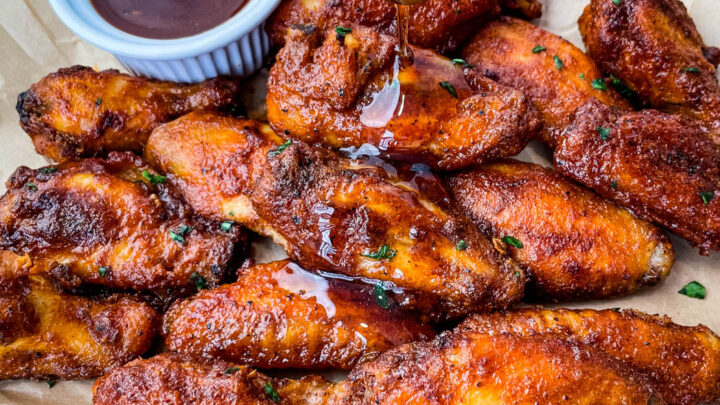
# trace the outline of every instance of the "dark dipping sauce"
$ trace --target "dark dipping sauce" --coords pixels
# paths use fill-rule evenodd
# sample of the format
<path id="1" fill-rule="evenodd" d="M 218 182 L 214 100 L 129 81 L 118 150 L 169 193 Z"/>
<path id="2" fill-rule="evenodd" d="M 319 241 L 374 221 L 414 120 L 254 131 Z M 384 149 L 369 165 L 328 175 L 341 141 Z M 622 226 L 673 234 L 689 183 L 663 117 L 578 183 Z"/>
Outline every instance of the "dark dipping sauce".
<path id="1" fill-rule="evenodd" d="M 195 35 L 216 27 L 229 19 L 241 9 L 246 4 L 248 0 L 91 0 L 91 3 L 101 17 L 117 28 L 132 35 L 154 39 L 173 39 Z"/>

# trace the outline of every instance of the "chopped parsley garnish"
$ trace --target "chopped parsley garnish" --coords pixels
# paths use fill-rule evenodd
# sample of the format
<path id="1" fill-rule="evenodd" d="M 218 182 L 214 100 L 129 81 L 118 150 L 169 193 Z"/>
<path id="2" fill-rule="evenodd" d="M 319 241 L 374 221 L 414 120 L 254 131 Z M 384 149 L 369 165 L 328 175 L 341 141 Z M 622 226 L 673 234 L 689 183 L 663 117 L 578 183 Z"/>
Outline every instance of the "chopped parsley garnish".
<path id="1" fill-rule="evenodd" d="M 271 398 L 273 402 L 279 402 L 280 400 L 279 396 L 277 392 L 269 382 L 268 382 L 264 384 L 265 391 L 267 395 Z"/>
<path id="2" fill-rule="evenodd" d="M 685 72 L 692 73 L 699 73 L 700 71 L 701 70 L 697 67 L 687 67 L 683 69 Z"/>
<path id="3" fill-rule="evenodd" d="M 51 166 L 49 167 L 47 167 L 39 169 L 40 172 L 46 174 L 52 173 L 58 170 L 57 167 Z"/>
<path id="4" fill-rule="evenodd" d="M 608 90 L 607 89 L 607 86 L 605 82 L 602 78 L 597 78 L 592 81 L 592 85 L 593 89 L 604 91 Z"/>
<path id="5" fill-rule="evenodd" d="M 35 183 L 31 182 L 28 182 L 24 184 L 24 186 L 32 191 L 37 191 L 38 189 L 37 185 Z"/>
<path id="6" fill-rule="evenodd" d="M 521 276 L 521 275 L 520 271 L 518 271 L 516 270 L 514 274 L 514 275 L 516 278 L 520 278 Z"/>
<path id="7" fill-rule="evenodd" d="M 696 281 L 692 281 L 684 286 L 678 293 L 685 295 L 691 298 L 702 299 L 706 298 L 706 289 L 703 285 Z"/>
<path id="8" fill-rule="evenodd" d="M 56 384 L 56 380 L 50 380 L 46 381 L 46 382 L 51 390 Z"/>
<path id="9" fill-rule="evenodd" d="M 98 270 L 98 274 L 102 277 L 104 278 L 106 275 L 109 269 L 110 268 L 104 267 L 99 267 Z"/>
<path id="10" fill-rule="evenodd" d="M 612 308 L 611 309 L 611 310 L 617 312 L 621 312 L 621 308 L 619 307 L 614 307 Z"/>
<path id="11" fill-rule="evenodd" d="M 379 283 L 374 285 L 373 291 L 377 305 L 384 309 L 389 309 L 389 303 L 386 290 L 382 284 Z"/>
<path id="12" fill-rule="evenodd" d="M 205 289 L 207 286 L 206 280 L 197 272 L 193 272 L 190 277 L 190 281 L 195 284 L 197 290 Z"/>
<path id="13" fill-rule="evenodd" d="M 439 85 L 450 93 L 454 98 L 458 98 L 458 95 L 455 88 L 454 87 L 451 83 L 447 81 L 444 81 L 439 83 Z"/>
<path id="14" fill-rule="evenodd" d="M 532 50 L 532 53 L 538 53 L 542 52 L 546 50 L 546 47 L 540 45 L 536 45 Z"/>
<path id="15" fill-rule="evenodd" d="M 292 144 L 292 140 L 287 140 L 287 141 L 273 150 L 268 153 L 269 156 L 275 156 L 280 154 L 281 153 L 288 147 Z"/>
<path id="16" fill-rule="evenodd" d="M 234 223 L 230 221 L 226 221 L 221 223 L 221 230 L 227 232 L 229 232 L 232 228 Z"/>
<path id="17" fill-rule="evenodd" d="M 162 184 L 167 178 L 164 176 L 151 173 L 147 170 L 143 170 L 141 173 L 142 177 L 150 183 L 150 184 L 155 185 Z"/>
<path id="18" fill-rule="evenodd" d="M 459 240 L 455 246 L 456 250 L 461 251 L 467 249 L 467 243 L 463 240 Z"/>
<path id="19" fill-rule="evenodd" d="M 612 0 L 613 4 L 617 5 L 615 6 L 620 5 L 622 0 Z"/>
<path id="20" fill-rule="evenodd" d="M 224 374 L 231 374 L 236 372 L 240 370 L 240 367 L 233 366 L 235 367 L 230 367 L 225 370 Z"/>
<path id="21" fill-rule="evenodd" d="M 584 73 L 580 73 L 579 76 L 582 80 L 585 80 L 585 76 Z"/>
<path id="22" fill-rule="evenodd" d="M 553 58 L 555 64 L 558 70 L 562 70 L 563 65 L 563 61 L 556 55 L 554 55 Z"/>
<path id="23" fill-rule="evenodd" d="M 341 26 L 337 26 L 339 27 L 336 27 L 336 34 L 343 37 L 347 35 L 348 34 L 352 33 L 352 29 L 350 28 L 346 28 Z"/>
<path id="24" fill-rule="evenodd" d="M 102 98 L 98 98 L 96 101 L 95 105 L 98 106 L 100 106 L 102 104 L 103 100 Z"/>
<path id="25" fill-rule="evenodd" d="M 609 139 L 610 129 L 611 128 L 597 127 L 597 130 L 602 141 L 605 141 Z"/>
<path id="26" fill-rule="evenodd" d="M 459 58 L 455 58 L 450 61 L 455 65 L 459 65 L 463 67 L 470 68 L 475 67 L 463 59 Z"/>
<path id="27" fill-rule="evenodd" d="M 618 188 L 618 181 L 614 179 L 613 179 L 610 184 L 610 186 L 613 190 L 617 190 Z"/>
<path id="28" fill-rule="evenodd" d="M 709 204 L 714 198 L 715 196 L 713 191 L 703 191 L 699 192 L 699 195 L 705 205 Z"/>
<path id="29" fill-rule="evenodd" d="M 369 252 L 360 255 L 362 256 L 377 260 L 381 260 L 385 259 L 390 260 L 396 255 L 396 251 L 391 249 L 390 249 L 389 245 L 386 244 L 382 246 L 375 252 Z"/>
<path id="30" fill-rule="evenodd" d="M 617 92 L 631 103 L 635 108 L 640 109 L 642 105 L 642 102 L 639 98 L 637 92 L 633 90 L 626 84 L 621 80 L 613 75 L 610 75 L 611 83 Z"/>
<path id="31" fill-rule="evenodd" d="M 193 229 L 191 226 L 183 225 L 175 231 L 169 231 L 170 239 L 181 244 L 185 244 L 185 240 L 184 236 L 188 234 Z"/>
<path id="32" fill-rule="evenodd" d="M 512 236 L 507 235 L 509 236 L 504 236 L 502 239 L 503 242 L 516 248 L 523 248 L 523 246 L 522 242 L 518 239 Z"/>

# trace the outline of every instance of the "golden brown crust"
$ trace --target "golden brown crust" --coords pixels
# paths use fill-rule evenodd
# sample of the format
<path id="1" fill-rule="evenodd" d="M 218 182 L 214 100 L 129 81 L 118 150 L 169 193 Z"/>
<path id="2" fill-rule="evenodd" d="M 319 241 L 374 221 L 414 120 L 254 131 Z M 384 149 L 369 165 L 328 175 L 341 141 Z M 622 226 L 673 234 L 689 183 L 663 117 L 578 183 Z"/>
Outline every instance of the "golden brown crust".
<path id="1" fill-rule="evenodd" d="M 657 284 L 667 277 L 673 262 L 673 249 L 667 237 L 651 224 L 637 219 L 630 213 L 600 198 L 595 194 L 568 181 L 554 171 L 537 165 L 511 160 L 505 160 L 465 171 L 446 178 L 449 189 L 463 210 L 486 235 L 498 239 L 508 236 L 518 239 L 522 244 L 522 248 L 506 245 L 508 250 L 519 264 L 526 266 L 529 276 L 528 292 L 532 297 L 544 300 L 588 299 L 630 294 L 644 286 Z"/>
<path id="2" fill-rule="evenodd" d="M 279 149 L 280 140 L 270 131 L 251 121 L 220 117 L 209 113 L 193 113 L 157 129 L 150 138 L 146 153 L 151 164 L 165 172 L 198 212 L 225 220 L 235 220 L 263 234 L 272 236 L 303 267 L 380 280 L 389 288 L 395 286 L 415 296 L 417 300 L 407 302 L 431 318 L 454 318 L 472 311 L 485 311 L 509 306 L 522 295 L 524 275 L 511 260 L 504 257 L 451 205 L 446 206 L 429 199 L 409 182 L 394 177 L 385 171 L 360 160 L 346 159 L 330 151 L 296 142 Z M 463 239 L 467 248 L 461 251 L 455 247 Z"/>
<path id="3" fill-rule="evenodd" d="M 73 66 L 48 75 L 18 96 L 17 109 L 20 116 L 20 124 L 33 140 L 37 152 L 56 161 L 78 160 L 84 157 L 101 156 L 112 150 L 141 152 L 150 133 L 156 126 L 197 109 L 210 108 L 234 109 L 239 106 L 235 99 L 239 90 L 238 84 L 232 80 L 224 78 L 213 79 L 200 84 L 189 85 L 138 78 L 123 74 L 115 70 L 98 71 L 82 66 Z"/>
<path id="4" fill-rule="evenodd" d="M 621 78 L 646 101 L 656 108 L 673 113 L 678 113 L 703 123 L 710 136 L 716 143 L 720 143 L 720 86 L 715 74 L 720 48 L 706 47 L 683 3 L 678 0 L 624 0 L 618 5 L 602 0 L 593 0 L 586 8 L 579 21 L 579 27 L 589 55 L 605 70 Z"/>
<path id="5" fill-rule="evenodd" d="M 668 405 L 685 405 L 714 402 L 720 398 L 720 338 L 704 326 L 688 327 L 675 324 L 669 318 L 644 314 L 636 311 L 594 310 L 576 310 L 531 308 L 475 317 L 465 323 L 479 332 L 497 335 L 511 335 L 519 337 L 547 335 L 573 339 L 596 348 L 622 361 L 632 370 L 647 376 L 650 384 Z"/>
<path id="6" fill-rule="evenodd" d="M 155 185 L 141 173 L 148 170 L 140 159 L 129 153 L 114 152 L 106 159 L 89 159 L 79 163 L 70 163 L 34 170 L 24 167 L 18 168 L 7 183 L 8 192 L 0 198 L 0 248 L 31 257 L 34 273 L 48 273 L 66 288 L 73 288 L 88 284 L 124 289 L 145 290 L 166 294 L 168 289 L 194 288 L 200 277 L 210 286 L 217 284 L 222 278 L 235 248 L 235 243 L 245 241 L 238 226 L 223 232 L 220 223 L 196 218 L 167 182 Z"/>
<path id="7" fill-rule="evenodd" d="M 203 292 L 188 300 L 176 302 L 164 316 L 164 331 L 166 347 L 171 351 L 222 359 L 259 368 L 333 368 L 350 369 L 360 362 L 372 358 L 392 347 L 418 340 L 426 340 L 434 335 L 433 331 L 392 306 L 383 309 L 373 296 L 373 286 L 354 284 L 335 278 L 324 278 L 307 271 L 290 261 L 285 260 L 243 268 L 237 282 Z"/>
<path id="8" fill-rule="evenodd" d="M 571 122 L 572 113 L 580 106 L 592 99 L 597 99 L 603 103 L 629 111 L 630 105 L 613 88 L 608 80 L 603 79 L 602 72 L 589 57 L 574 45 L 560 37 L 530 23 L 510 17 L 501 17 L 497 20 L 489 23 L 482 28 L 463 50 L 463 57 L 485 75 L 522 91 L 529 97 L 537 108 L 544 126 L 541 135 L 542 140 L 551 146 L 555 144 L 558 136 Z M 559 70 L 555 55 L 563 63 Z M 602 87 L 606 90 L 594 88 L 594 80 L 600 80 L 595 87 Z M 535 47 L 545 47 L 541 51 Z"/>
<path id="9" fill-rule="evenodd" d="M 685 238 L 700 248 L 701 253 L 720 249 L 720 197 L 718 178 L 720 171 L 720 148 L 707 138 L 703 130 L 678 116 L 665 114 L 652 110 L 624 114 L 599 103 L 592 103 L 578 110 L 573 124 L 563 135 L 554 153 L 555 165 L 559 172 L 581 183 L 621 206 L 628 208 L 638 216 L 655 222 Z M 607 139 L 603 141 L 598 128 L 607 129 Z"/>
<path id="10" fill-rule="evenodd" d="M 3 269 L 0 281 L 5 285 L 14 285 L 0 293 L 0 301 L 3 305 L 0 317 L 0 379 L 30 378 L 35 379 L 71 379 L 94 378 L 145 353 L 150 347 L 156 331 L 157 315 L 148 305 L 133 297 L 118 295 L 90 298 L 70 295 L 62 292 L 50 281 L 42 276 L 34 275 L 28 276 L 26 271 L 18 261 L 24 260 L 6 252 L 1 252 Z M 21 313 L 11 312 L 12 307 L 21 309 Z"/>
<path id="11" fill-rule="evenodd" d="M 536 109 L 522 92 L 496 83 L 478 74 L 475 70 L 458 65 L 427 50 L 413 48 L 415 63 L 410 67 L 400 68 L 394 52 L 396 40 L 359 25 L 348 25 L 353 32 L 339 37 L 334 30 L 318 31 L 309 34 L 298 29 L 291 29 L 285 46 L 278 54 L 268 81 L 268 120 L 278 133 L 313 144 L 321 144 L 336 148 L 361 146 L 368 143 L 378 147 L 383 154 L 399 160 L 419 161 L 444 170 L 450 170 L 519 153 L 539 127 Z"/>

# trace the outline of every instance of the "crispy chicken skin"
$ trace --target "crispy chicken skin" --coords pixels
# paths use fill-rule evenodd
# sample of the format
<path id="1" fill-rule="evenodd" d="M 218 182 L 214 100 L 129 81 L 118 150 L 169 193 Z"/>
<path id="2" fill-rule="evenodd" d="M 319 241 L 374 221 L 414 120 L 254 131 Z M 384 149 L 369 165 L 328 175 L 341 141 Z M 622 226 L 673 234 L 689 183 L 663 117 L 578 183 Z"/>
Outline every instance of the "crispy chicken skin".
<path id="1" fill-rule="evenodd" d="M 182 289 L 200 283 L 209 286 L 217 284 L 223 277 L 227 263 L 232 257 L 236 242 L 243 242 L 241 230 L 236 227 L 223 232 L 220 223 L 195 217 L 167 182 L 158 183 L 162 178 L 147 168 L 140 159 L 129 153 L 114 152 L 106 159 L 90 159 L 76 163 L 66 163 L 34 170 L 24 167 L 18 168 L 7 183 L 7 193 L 0 198 L 0 248 L 31 256 L 33 273 L 48 274 L 66 288 L 94 285 L 123 289 L 144 290 L 167 294 L 167 289 Z"/>
<path id="2" fill-rule="evenodd" d="M 569 125 L 572 114 L 576 109 L 594 98 L 606 104 L 626 110 L 630 110 L 630 105 L 613 87 L 609 81 L 603 79 L 602 72 L 589 57 L 574 45 L 560 37 L 530 23 L 510 17 L 502 17 L 484 26 L 462 51 L 463 58 L 485 75 L 524 92 L 532 101 L 537 108 L 543 125 L 541 139 L 549 145 L 554 146 L 558 135 Z M 535 47 L 544 47 L 543 51 Z M 554 57 L 559 57 L 559 63 Z M 561 61 L 561 68 L 557 68 Z"/>
<path id="3" fill-rule="evenodd" d="M 511 160 L 505 160 L 470 169 L 445 178 L 448 188 L 464 211 L 486 235 L 499 240 L 509 235 L 523 243 L 521 248 L 505 245 L 518 263 L 526 267 L 529 277 L 527 295 L 544 300 L 595 299 L 632 293 L 644 286 L 654 285 L 664 280 L 670 272 L 674 257 L 672 245 L 662 232 L 647 222 L 637 219 L 629 212 L 566 180 L 556 172 L 537 165 Z"/>
<path id="4" fill-rule="evenodd" d="M 163 123 L 194 110 L 206 108 L 234 109 L 238 106 L 235 100 L 239 90 L 237 82 L 224 78 L 217 78 L 200 84 L 188 85 L 134 77 L 112 70 L 97 72 L 88 67 L 75 66 L 61 69 L 45 77 L 18 96 L 17 108 L 20 118 L 20 124 L 33 140 L 37 152 L 56 161 L 78 160 L 84 157 L 100 156 L 110 151 L 141 151 L 152 129 Z"/>
<path id="5" fill-rule="evenodd" d="M 618 5 L 602 0 L 593 0 L 586 8 L 578 23 L 589 55 L 605 70 L 625 80 L 631 88 L 637 91 L 640 97 L 654 107 L 670 113 L 677 113 L 701 122 L 715 143 L 720 143 L 720 86 L 715 75 L 715 68 L 720 60 L 720 49 L 705 45 L 685 7 L 680 0 L 624 0 Z"/>
<path id="6" fill-rule="evenodd" d="M 353 32 L 340 37 L 334 30 L 308 32 L 298 29 L 290 29 L 285 47 L 278 54 L 268 81 L 268 119 L 274 129 L 290 138 L 337 148 L 358 147 L 366 143 L 374 145 L 387 155 L 400 160 L 420 161 L 443 170 L 457 169 L 475 163 L 516 155 L 523 149 L 529 139 L 540 127 L 535 108 L 525 95 L 518 91 L 494 82 L 470 68 L 465 68 L 427 50 L 413 48 L 416 63 L 406 68 L 400 68 L 395 52 L 396 39 L 357 25 L 349 25 Z"/>
<path id="7" fill-rule="evenodd" d="M 688 327 L 675 324 L 667 317 L 649 315 L 630 310 L 619 311 L 611 310 L 568 310 L 564 309 L 548 310 L 537 308 L 524 309 L 475 317 L 470 323 L 476 331 L 496 335 L 511 335 L 519 337 L 544 335 L 568 338 L 584 343 L 602 351 L 622 361 L 632 370 L 648 377 L 648 381 L 658 395 L 669 405 L 687 405 L 699 403 L 714 403 L 720 399 L 720 338 L 704 326 Z"/>
<path id="8" fill-rule="evenodd" d="M 176 302 L 164 316 L 164 331 L 166 346 L 171 351 L 222 359 L 260 368 L 331 368 L 350 369 L 360 362 L 374 357 L 392 347 L 418 340 L 426 340 L 434 336 L 432 329 L 419 323 L 412 317 L 399 311 L 397 307 L 382 308 L 373 296 L 373 286 L 353 284 L 339 279 L 325 278 L 307 271 L 290 261 L 286 260 L 242 268 L 238 281 L 199 294 L 188 300 Z"/>
<path id="9" fill-rule="evenodd" d="M 512 260 L 500 254 L 453 205 L 426 198 L 425 194 L 413 188 L 413 182 L 402 181 L 381 168 L 356 159 L 348 159 L 326 149 L 311 147 L 299 142 L 283 142 L 269 128 L 252 121 L 223 117 L 211 113 L 195 112 L 154 130 L 147 145 L 146 156 L 153 166 L 166 173 L 198 213 L 224 220 L 234 220 L 262 234 L 271 236 L 303 267 L 380 280 L 390 289 L 397 287 L 416 297 L 407 301 L 407 305 L 418 309 L 429 318 L 455 318 L 474 311 L 480 312 L 507 307 L 522 296 L 525 276 Z M 456 248 L 461 239 L 467 249 Z"/>
<path id="10" fill-rule="evenodd" d="M 44 379 L 77 379 L 98 377 L 113 368 L 140 356 L 149 349 L 156 331 L 157 315 L 148 305 L 133 297 L 119 295 L 91 298 L 70 295 L 62 292 L 49 280 L 40 275 L 28 275 L 28 260 L 5 251 L 0 253 L 0 380 L 21 378 Z"/>
<path id="11" fill-rule="evenodd" d="M 678 116 L 666 114 L 653 110 L 623 113 L 599 103 L 591 103 L 578 110 L 574 122 L 563 135 L 554 153 L 555 166 L 559 172 L 585 185 L 604 197 L 630 210 L 640 217 L 653 221 L 671 230 L 699 247 L 701 253 L 720 249 L 720 200 L 719 196 L 720 147 L 707 138 L 702 129 Z M 599 132 L 607 130 L 607 140 Z"/>

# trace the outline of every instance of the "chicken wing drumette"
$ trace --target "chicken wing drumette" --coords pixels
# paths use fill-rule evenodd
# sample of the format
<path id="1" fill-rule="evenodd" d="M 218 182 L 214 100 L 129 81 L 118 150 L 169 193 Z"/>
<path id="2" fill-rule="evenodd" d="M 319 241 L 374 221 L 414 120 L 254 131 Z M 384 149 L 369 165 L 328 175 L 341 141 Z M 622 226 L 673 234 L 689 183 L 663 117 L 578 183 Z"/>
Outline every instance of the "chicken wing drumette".
<path id="1" fill-rule="evenodd" d="M 153 166 L 166 173 L 197 212 L 224 221 L 237 221 L 262 234 L 270 236 L 304 267 L 381 280 L 385 289 L 402 288 L 415 297 L 404 304 L 420 309 L 424 316 L 436 319 L 457 317 L 472 311 L 484 311 L 508 306 L 522 296 L 525 278 L 523 272 L 509 259 L 499 253 L 449 201 L 430 198 L 421 190 L 427 172 L 415 173 L 417 178 L 406 181 L 363 160 L 348 159 L 326 149 L 280 139 L 267 125 L 206 113 L 192 113 L 155 130 L 149 140 L 145 154 Z"/>
<path id="2" fill-rule="evenodd" d="M 77 160 L 84 157 L 100 156 L 110 151 L 141 151 L 152 129 L 163 123 L 194 110 L 207 108 L 232 109 L 240 107 L 236 100 L 240 89 L 238 82 L 225 78 L 213 79 L 203 83 L 190 85 L 158 81 L 134 77 L 112 70 L 97 72 L 87 67 L 76 66 L 62 69 L 45 77 L 18 96 L 17 109 L 20 116 L 20 124 L 33 140 L 37 152 L 56 161 Z"/>
<path id="3" fill-rule="evenodd" d="M 420 161 L 436 168 L 448 170 L 519 153 L 538 128 L 539 123 L 534 105 L 520 92 L 494 82 L 476 71 L 426 50 L 414 47 L 414 64 L 403 68 L 395 53 L 396 39 L 357 25 L 348 25 L 352 31 L 339 36 L 334 30 L 307 32 L 300 29 L 290 29 L 285 47 L 278 54 L 268 81 L 268 119 L 274 129 L 290 138 L 337 148 L 358 147 L 366 143 L 376 146 L 386 155 L 402 160 Z"/>

